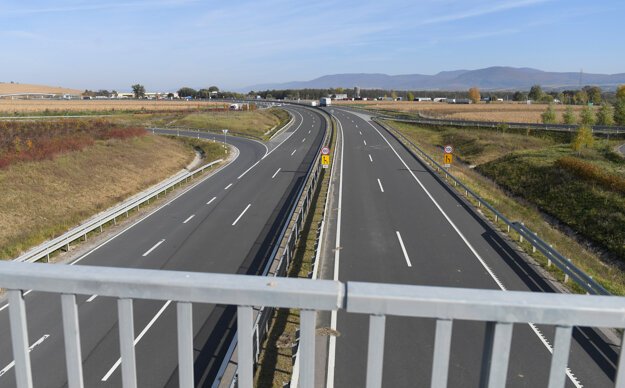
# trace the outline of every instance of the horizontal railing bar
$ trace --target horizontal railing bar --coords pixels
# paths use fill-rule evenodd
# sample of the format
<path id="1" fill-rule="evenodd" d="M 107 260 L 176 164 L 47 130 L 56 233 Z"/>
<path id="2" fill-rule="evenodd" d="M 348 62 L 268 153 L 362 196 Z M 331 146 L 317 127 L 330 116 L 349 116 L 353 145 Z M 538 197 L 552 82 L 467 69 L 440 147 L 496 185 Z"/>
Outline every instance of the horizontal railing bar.
<path id="1" fill-rule="evenodd" d="M 416 286 L 353 282 L 347 282 L 346 312 L 447 319 L 458 319 L 503 322 L 533 322 L 547 324 L 621 328 L 625 326 L 625 298 L 613 296 L 580 295 L 515 291 L 502 292 L 498 290 L 462 289 L 447 287 Z"/>
<path id="2" fill-rule="evenodd" d="M 214 274 L 191 272 L 85 266 L 73 266 L 32 263 L 0 262 L 0 287 L 4 288 L 89 295 L 96 294 L 103 296 L 123 298 L 169 300 L 188 302 L 262 306 L 266 305 L 278 307 L 304 308 L 319 310 L 332 310 L 341 307 L 343 303 L 344 285 L 336 281 L 253 276 L 247 275 Z"/>

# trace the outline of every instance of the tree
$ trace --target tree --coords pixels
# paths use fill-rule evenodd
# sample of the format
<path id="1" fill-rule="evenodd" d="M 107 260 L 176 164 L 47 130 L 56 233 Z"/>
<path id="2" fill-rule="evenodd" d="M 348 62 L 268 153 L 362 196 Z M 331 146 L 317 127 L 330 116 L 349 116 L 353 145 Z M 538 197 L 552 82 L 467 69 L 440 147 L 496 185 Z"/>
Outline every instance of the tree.
<path id="1" fill-rule="evenodd" d="M 197 90 L 196 97 L 199 98 L 206 99 L 210 98 L 210 92 L 208 89 L 204 88 L 203 88 L 198 91 Z"/>
<path id="2" fill-rule="evenodd" d="M 529 95 L 528 93 L 528 98 L 535 101 L 539 101 L 543 95 L 543 93 L 542 89 L 540 85 L 533 85 L 530 90 Z"/>
<path id="3" fill-rule="evenodd" d="M 469 99 L 475 103 L 476 103 L 480 100 L 481 96 L 478 87 L 473 87 L 469 89 Z"/>
<path id="4" fill-rule="evenodd" d="M 557 122 L 556 113 L 554 109 L 552 104 L 550 103 L 545 112 L 544 111 L 541 115 L 542 122 L 545 124 L 554 124 Z"/>
<path id="5" fill-rule="evenodd" d="M 562 117 L 564 125 L 565 124 L 573 125 L 576 124 L 576 116 L 574 111 L 572 107 L 568 106 Z"/>
<path id="6" fill-rule="evenodd" d="M 587 93 L 588 97 L 588 102 L 595 104 L 600 104 L 601 102 L 601 96 L 602 90 L 600 87 L 596 86 L 586 86 L 582 89 Z"/>
<path id="7" fill-rule="evenodd" d="M 195 98 L 197 94 L 197 92 L 195 89 L 187 87 L 182 87 L 177 92 L 180 98 L 187 98 L 185 97 Z"/>
<path id="8" fill-rule="evenodd" d="M 587 91 L 581 90 L 583 91 L 578 91 L 575 96 L 575 102 L 578 104 L 586 105 L 586 104 L 588 100 L 588 94 L 585 92 Z"/>
<path id="9" fill-rule="evenodd" d="M 593 137 L 592 132 L 589 126 L 582 124 L 577 132 L 577 136 L 573 140 L 571 145 L 573 150 L 577 151 L 579 156 L 581 156 L 582 147 L 592 146 L 594 142 L 594 138 Z"/>
<path id="10" fill-rule="evenodd" d="M 414 101 L 414 95 L 410 92 L 408 92 L 407 96 L 407 100 L 410 101 Z"/>
<path id="11" fill-rule="evenodd" d="M 617 125 L 625 125 L 625 98 L 620 98 L 615 105 L 614 114 L 614 121 L 615 121 Z"/>
<path id="12" fill-rule="evenodd" d="M 580 124 L 589 126 L 594 125 L 596 118 L 595 119 L 595 114 L 592 109 L 588 106 L 584 106 L 580 115 Z"/>
<path id="13" fill-rule="evenodd" d="M 519 91 L 516 91 L 513 95 L 513 101 L 523 101 L 527 100 L 527 96 L 523 92 Z"/>
<path id="14" fill-rule="evenodd" d="M 625 99 L 625 85 L 621 85 L 617 87 L 616 96 L 616 98 L 620 100 L 621 99 Z"/>
<path id="15" fill-rule="evenodd" d="M 211 92 L 219 92 L 219 88 L 216 86 L 211 86 L 207 89 Z"/>
<path id="16" fill-rule="evenodd" d="M 174 97 L 174 93 L 169 92 L 167 95 L 168 98 L 172 99 Z"/>
<path id="17" fill-rule="evenodd" d="M 391 94 L 391 98 L 394 100 L 398 99 L 397 98 L 397 94 L 394 90 Z"/>
<path id="18" fill-rule="evenodd" d="M 597 124 L 602 125 L 609 126 L 613 125 L 614 121 L 614 108 L 609 103 L 604 103 L 599 110 L 597 114 Z"/>
<path id="19" fill-rule="evenodd" d="M 143 85 L 139 84 L 136 84 L 131 86 L 132 90 L 133 90 L 134 98 L 141 98 L 145 96 L 145 88 Z"/>

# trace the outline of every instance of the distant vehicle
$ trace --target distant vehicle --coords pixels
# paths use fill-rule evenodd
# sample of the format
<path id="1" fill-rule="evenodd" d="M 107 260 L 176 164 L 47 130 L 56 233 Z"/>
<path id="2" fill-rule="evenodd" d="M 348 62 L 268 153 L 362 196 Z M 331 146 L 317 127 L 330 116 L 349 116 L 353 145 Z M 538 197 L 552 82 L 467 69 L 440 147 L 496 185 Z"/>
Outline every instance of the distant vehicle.
<path id="1" fill-rule="evenodd" d="M 320 106 L 330 106 L 331 104 L 331 98 L 327 97 L 324 97 L 320 99 Z"/>
<path id="2" fill-rule="evenodd" d="M 315 101 L 311 101 L 310 104 L 310 106 L 317 106 L 317 102 Z"/>
<path id="3" fill-rule="evenodd" d="M 85 100 L 90 100 L 93 98 L 90 96 L 83 96 L 82 99 Z"/>

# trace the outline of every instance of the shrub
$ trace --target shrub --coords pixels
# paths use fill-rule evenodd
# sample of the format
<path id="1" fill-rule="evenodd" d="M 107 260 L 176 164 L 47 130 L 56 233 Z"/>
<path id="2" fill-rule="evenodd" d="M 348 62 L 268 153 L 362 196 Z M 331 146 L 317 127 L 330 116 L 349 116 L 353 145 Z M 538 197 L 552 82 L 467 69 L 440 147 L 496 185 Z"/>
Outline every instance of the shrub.
<path id="1" fill-rule="evenodd" d="M 544 111 L 541 115 L 542 122 L 545 124 L 554 124 L 557 122 L 556 115 L 555 111 L 552 104 L 550 103 L 545 112 Z"/>
<path id="2" fill-rule="evenodd" d="M 617 191 L 625 194 L 625 179 L 617 175 L 611 174 L 604 172 L 594 165 L 577 158 L 567 157 L 556 159 L 556 166 L 569 170 L 579 177 L 586 180 L 594 182 L 609 190 Z"/>

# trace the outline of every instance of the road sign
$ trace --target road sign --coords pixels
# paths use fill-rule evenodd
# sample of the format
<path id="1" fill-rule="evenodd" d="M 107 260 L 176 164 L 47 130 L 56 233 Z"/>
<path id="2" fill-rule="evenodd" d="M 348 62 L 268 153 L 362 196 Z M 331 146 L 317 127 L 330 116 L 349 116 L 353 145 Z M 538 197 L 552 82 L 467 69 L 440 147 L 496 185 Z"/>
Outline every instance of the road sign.
<path id="1" fill-rule="evenodd" d="M 225 135 L 228 131 L 228 129 L 223 129 L 222 131 Z"/>
<path id="2" fill-rule="evenodd" d="M 323 155 L 327 155 L 331 152 L 330 151 L 328 147 L 323 147 L 321 151 L 321 152 Z"/>
<path id="3" fill-rule="evenodd" d="M 323 167 L 323 168 L 327 168 L 329 166 L 330 162 L 330 156 L 328 155 L 322 155 L 321 159 L 321 163 Z"/>
<path id="4" fill-rule="evenodd" d="M 444 161 L 445 167 L 450 167 L 452 163 L 453 157 L 453 155 L 449 153 L 448 153 L 444 155 Z"/>
<path id="5" fill-rule="evenodd" d="M 453 152 L 453 147 L 450 145 L 448 145 L 444 147 L 444 152 L 447 154 L 452 154 Z"/>

